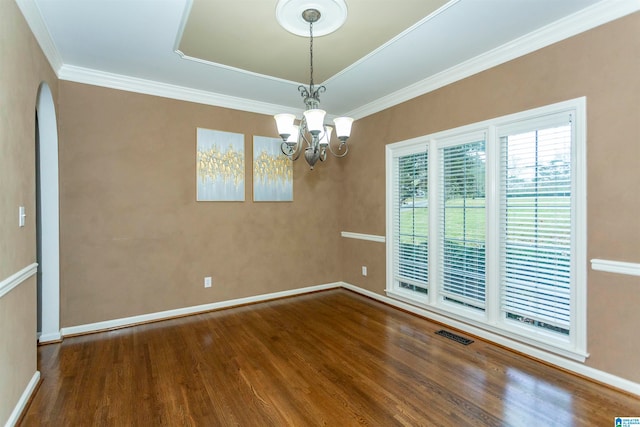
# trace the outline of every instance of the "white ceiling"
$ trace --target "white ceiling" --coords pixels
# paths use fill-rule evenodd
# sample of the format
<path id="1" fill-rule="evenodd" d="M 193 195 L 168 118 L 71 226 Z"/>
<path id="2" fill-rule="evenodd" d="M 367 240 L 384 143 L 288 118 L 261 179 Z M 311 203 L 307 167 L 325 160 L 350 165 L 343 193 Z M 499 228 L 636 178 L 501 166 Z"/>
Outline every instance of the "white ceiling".
<path id="1" fill-rule="evenodd" d="M 177 53 L 182 29 L 187 20 L 192 0 L 16 0 L 26 19 L 57 74 L 62 79 L 270 114 L 287 111 L 301 111 L 303 106 L 296 87 L 301 83 L 245 71 L 222 64 L 186 59 Z M 620 17 L 640 9 L 640 0 L 452 0 L 414 25 L 324 81 L 328 91 L 321 96 L 322 107 L 333 115 L 350 115 L 359 118 Z M 239 7 L 252 12 L 256 3 L 272 2 L 271 13 L 263 12 L 262 20 L 275 21 L 276 0 L 217 0 L 219 14 L 236 13 Z M 384 13 L 371 25 L 372 29 L 394 20 L 394 13 Z M 290 60 L 308 64 L 308 48 L 292 54 Z M 367 0 L 370 5 L 394 3 L 400 10 L 404 0 Z M 240 50 L 241 43 L 228 38 L 213 38 L 210 43 L 238 44 Z M 247 31 L 248 41 L 260 35 Z M 353 47 L 359 47 L 358 37 L 353 37 Z"/>

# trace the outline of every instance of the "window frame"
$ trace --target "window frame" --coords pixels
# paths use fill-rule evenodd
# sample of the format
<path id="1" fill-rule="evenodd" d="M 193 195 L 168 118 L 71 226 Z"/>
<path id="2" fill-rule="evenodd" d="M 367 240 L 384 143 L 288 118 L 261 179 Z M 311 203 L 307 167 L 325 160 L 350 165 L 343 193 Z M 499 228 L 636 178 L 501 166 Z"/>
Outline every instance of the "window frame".
<path id="1" fill-rule="evenodd" d="M 455 323 L 460 322 L 556 354 L 575 360 L 584 361 L 587 356 L 587 289 L 586 146 L 586 97 L 581 97 L 472 124 L 386 145 L 386 220 L 387 278 L 385 292 L 389 297 L 451 319 Z M 518 126 L 519 122 L 539 121 L 544 124 L 545 117 L 569 112 L 572 117 L 571 178 L 571 252 L 570 331 L 568 337 L 561 337 L 557 334 L 540 330 L 532 334 L 531 329 L 504 318 L 500 300 L 500 210 L 501 148 L 498 130 Z M 447 145 L 454 145 L 467 137 L 484 133 L 486 154 L 485 173 L 485 311 L 466 308 L 458 304 L 445 301 L 439 291 L 441 287 L 439 265 L 441 259 L 440 246 L 440 190 L 442 183 L 440 179 L 440 149 Z M 393 253 L 396 238 L 393 226 L 392 181 L 394 159 L 408 154 L 427 150 L 428 154 L 429 196 L 428 267 L 428 295 L 399 289 L 394 277 L 395 261 Z"/>

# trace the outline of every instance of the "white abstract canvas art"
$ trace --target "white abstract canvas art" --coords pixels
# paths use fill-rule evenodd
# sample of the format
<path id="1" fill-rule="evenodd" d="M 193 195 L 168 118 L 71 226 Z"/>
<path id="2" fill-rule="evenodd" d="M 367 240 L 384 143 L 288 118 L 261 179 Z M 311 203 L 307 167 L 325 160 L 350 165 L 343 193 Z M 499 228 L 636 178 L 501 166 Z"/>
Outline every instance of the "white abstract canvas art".
<path id="1" fill-rule="evenodd" d="M 245 201 L 245 164 L 244 135 L 240 134 L 206 129 L 197 128 L 197 201 Z"/>
<path id="2" fill-rule="evenodd" d="M 286 202 L 293 201 L 293 168 L 292 161 L 281 152 L 280 145 L 283 140 L 276 138 L 253 136 L 253 200 L 257 202 L 268 201 Z"/>

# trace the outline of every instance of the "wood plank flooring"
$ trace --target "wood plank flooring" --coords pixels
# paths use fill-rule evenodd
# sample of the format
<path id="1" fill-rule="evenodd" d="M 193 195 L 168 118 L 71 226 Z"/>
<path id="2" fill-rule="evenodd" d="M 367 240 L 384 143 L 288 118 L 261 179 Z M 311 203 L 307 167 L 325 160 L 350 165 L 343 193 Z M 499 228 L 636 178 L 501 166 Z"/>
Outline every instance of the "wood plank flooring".
<path id="1" fill-rule="evenodd" d="M 345 290 L 334 290 L 85 336 L 65 339 L 62 343 L 39 347 L 39 368 L 44 379 L 20 424 L 25 426 L 358 426 L 613 426 L 614 416 L 640 416 L 640 399 L 584 380 L 479 340 L 467 347 L 433 333 L 443 327 Z"/>

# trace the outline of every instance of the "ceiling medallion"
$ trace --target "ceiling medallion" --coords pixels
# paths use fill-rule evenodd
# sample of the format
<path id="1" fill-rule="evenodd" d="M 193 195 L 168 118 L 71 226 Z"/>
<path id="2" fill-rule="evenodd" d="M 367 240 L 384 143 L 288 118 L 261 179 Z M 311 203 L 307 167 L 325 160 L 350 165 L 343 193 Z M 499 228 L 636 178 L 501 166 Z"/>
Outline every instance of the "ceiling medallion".
<path id="1" fill-rule="evenodd" d="M 332 33 L 341 27 L 347 19 L 347 6 L 344 0 L 279 0 L 276 7 L 276 18 L 279 24 L 288 31 L 296 35 L 307 37 L 309 33 L 309 21 L 305 21 L 303 17 L 303 13 L 308 10 L 315 10 L 319 12 L 318 20 L 314 22 L 314 35 L 319 37 Z"/>

